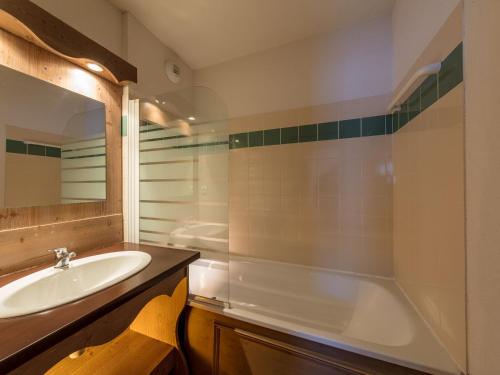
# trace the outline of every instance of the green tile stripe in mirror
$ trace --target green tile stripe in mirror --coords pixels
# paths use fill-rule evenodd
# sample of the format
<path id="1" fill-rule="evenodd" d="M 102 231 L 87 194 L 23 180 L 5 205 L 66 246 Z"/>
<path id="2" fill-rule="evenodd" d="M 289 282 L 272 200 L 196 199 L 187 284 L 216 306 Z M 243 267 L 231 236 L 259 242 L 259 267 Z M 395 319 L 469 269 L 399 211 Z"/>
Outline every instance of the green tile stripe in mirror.
<path id="1" fill-rule="evenodd" d="M 61 156 L 61 149 L 56 147 L 46 146 L 46 155 L 47 157 L 51 157 L 60 158 Z"/>
<path id="2" fill-rule="evenodd" d="M 22 141 L 23 140 L 6 139 L 6 152 L 9 153 L 26 154 L 38 156 L 43 156 L 59 158 L 61 157 L 61 148 L 39 144 L 35 144 Z"/>
<path id="3" fill-rule="evenodd" d="M 37 144 L 27 144 L 28 148 L 28 152 L 27 153 L 31 155 L 44 156 L 45 156 L 45 146 Z"/>
<path id="4" fill-rule="evenodd" d="M 10 153 L 27 154 L 27 146 L 25 142 L 17 140 L 10 139 L 6 139 L 6 152 Z"/>

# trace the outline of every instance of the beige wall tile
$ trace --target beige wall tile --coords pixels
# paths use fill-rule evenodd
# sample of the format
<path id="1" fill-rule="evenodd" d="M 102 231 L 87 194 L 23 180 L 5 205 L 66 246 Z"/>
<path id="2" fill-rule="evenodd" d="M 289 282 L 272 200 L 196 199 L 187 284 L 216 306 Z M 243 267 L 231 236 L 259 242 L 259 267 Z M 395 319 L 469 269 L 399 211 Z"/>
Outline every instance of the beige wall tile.
<path id="1" fill-rule="evenodd" d="M 237 254 L 279 261 L 385 276 L 393 275 L 392 248 L 392 175 L 387 165 L 391 159 L 391 138 L 386 136 L 251 148 L 230 151 L 230 238 L 230 251 Z"/>
<path id="2" fill-rule="evenodd" d="M 261 130 L 286 127 L 309 124 L 314 124 L 348 119 L 378 115 L 386 113 L 386 108 L 390 100 L 390 96 L 386 95 L 376 96 L 339 102 L 306 107 L 274 112 L 262 113 L 258 113 L 247 116 L 237 118 L 233 118 L 228 121 L 229 132 L 232 134 L 257 130 Z"/>
<path id="3" fill-rule="evenodd" d="M 396 278 L 458 363 L 465 369 L 465 252 L 464 149 L 464 86 L 461 84 L 393 135 L 394 187 L 394 261 Z"/>

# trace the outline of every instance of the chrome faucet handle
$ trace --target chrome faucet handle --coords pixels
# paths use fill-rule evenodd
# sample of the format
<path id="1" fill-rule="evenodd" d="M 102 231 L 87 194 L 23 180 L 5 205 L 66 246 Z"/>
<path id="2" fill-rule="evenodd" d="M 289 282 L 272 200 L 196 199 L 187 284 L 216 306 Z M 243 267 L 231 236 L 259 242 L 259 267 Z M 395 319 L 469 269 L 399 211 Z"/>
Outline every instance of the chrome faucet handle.
<path id="1" fill-rule="evenodd" d="M 64 247 L 60 248 L 58 248 L 50 250 L 48 250 L 49 252 L 54 253 L 56 258 L 59 259 L 66 257 L 70 254 L 68 254 L 68 249 Z"/>
<path id="2" fill-rule="evenodd" d="M 77 254 L 74 252 L 68 252 L 67 248 L 56 248 L 58 249 L 49 250 L 49 252 L 53 252 L 55 254 L 56 258 L 58 261 L 56 265 L 55 264 L 55 268 L 61 269 L 65 269 L 69 267 L 69 263 L 72 258 L 76 257 Z"/>

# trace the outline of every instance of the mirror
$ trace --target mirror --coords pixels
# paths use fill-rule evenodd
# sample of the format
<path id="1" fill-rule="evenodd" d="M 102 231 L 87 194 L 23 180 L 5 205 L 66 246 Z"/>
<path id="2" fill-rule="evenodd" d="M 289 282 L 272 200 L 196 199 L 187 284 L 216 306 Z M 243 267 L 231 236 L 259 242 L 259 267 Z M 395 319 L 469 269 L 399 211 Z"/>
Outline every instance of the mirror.
<path id="1" fill-rule="evenodd" d="M 102 103 L 33 77 L 5 67 L 0 67 L 0 208 L 41 206 L 106 200 L 106 150 L 105 127 L 105 107 Z"/>

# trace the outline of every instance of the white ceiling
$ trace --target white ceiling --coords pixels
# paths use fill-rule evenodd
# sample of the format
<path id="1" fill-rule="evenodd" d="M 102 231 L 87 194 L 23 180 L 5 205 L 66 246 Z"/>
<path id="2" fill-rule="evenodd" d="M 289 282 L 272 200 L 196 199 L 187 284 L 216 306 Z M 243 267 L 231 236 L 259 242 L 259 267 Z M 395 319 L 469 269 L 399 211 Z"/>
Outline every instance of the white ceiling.
<path id="1" fill-rule="evenodd" d="M 109 0 L 121 9 L 131 13 L 166 45 L 173 49 L 194 70 L 272 48 L 313 35 L 359 23 L 391 12 L 395 0 L 140 0 Z"/>

